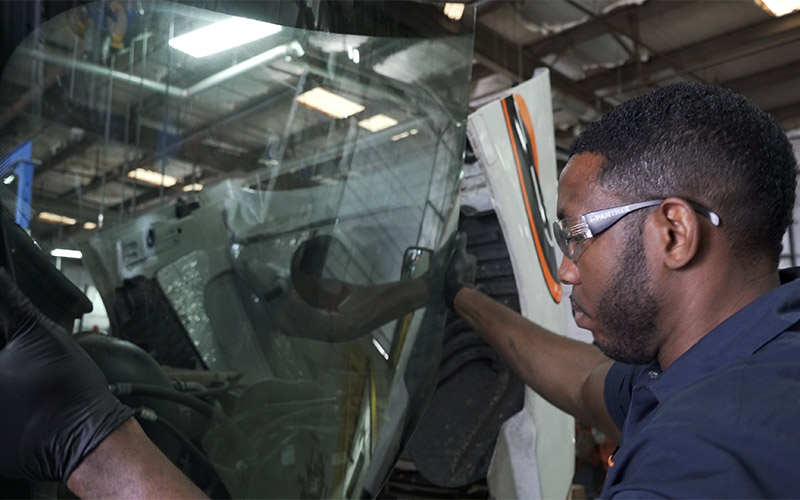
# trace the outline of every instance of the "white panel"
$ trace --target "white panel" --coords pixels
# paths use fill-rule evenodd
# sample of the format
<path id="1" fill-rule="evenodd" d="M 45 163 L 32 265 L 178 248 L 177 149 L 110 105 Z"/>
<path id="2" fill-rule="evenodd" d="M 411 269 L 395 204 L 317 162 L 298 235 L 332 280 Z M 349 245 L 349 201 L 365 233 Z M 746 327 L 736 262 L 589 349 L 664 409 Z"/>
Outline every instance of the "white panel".
<path id="1" fill-rule="evenodd" d="M 549 287 L 546 277 L 547 264 L 541 264 L 540 255 L 550 253 L 556 269 L 560 258 L 552 237 L 551 223 L 555 220 L 557 193 L 557 175 L 549 74 L 546 69 L 536 70 L 532 79 L 510 90 L 509 95 L 518 94 L 529 111 L 535 139 L 538 175 L 521 158 L 522 154 L 515 155 L 511 137 L 517 127 L 513 120 L 514 113 L 525 114 L 520 100 L 507 103 L 508 117 L 503 107 L 502 99 L 485 105 L 469 117 L 468 135 L 477 155 L 481 160 L 497 214 L 507 243 L 519 291 L 521 314 L 556 333 L 566 335 L 567 306 L 558 293 L 550 292 L 561 287 L 555 282 Z M 574 419 L 528 389 L 524 410 L 515 417 L 513 425 L 507 423 L 499 439 L 489 475 L 490 488 L 494 497 L 510 495 L 509 484 L 514 484 L 513 496 L 520 498 L 566 498 L 574 471 Z M 535 458 L 541 490 L 537 491 L 528 465 L 531 443 L 535 441 Z M 533 186 L 526 194 L 523 188 L 526 171 L 530 171 Z M 544 211 L 542 224 L 538 230 L 533 222 L 539 210 Z M 534 231 L 538 234 L 539 251 L 534 239 Z M 525 128 L 523 124 L 519 129 L 523 137 Z M 526 461 L 526 466 L 519 465 L 518 460 Z M 535 200 L 541 196 L 541 205 Z M 538 181 L 540 191 L 534 187 Z"/>

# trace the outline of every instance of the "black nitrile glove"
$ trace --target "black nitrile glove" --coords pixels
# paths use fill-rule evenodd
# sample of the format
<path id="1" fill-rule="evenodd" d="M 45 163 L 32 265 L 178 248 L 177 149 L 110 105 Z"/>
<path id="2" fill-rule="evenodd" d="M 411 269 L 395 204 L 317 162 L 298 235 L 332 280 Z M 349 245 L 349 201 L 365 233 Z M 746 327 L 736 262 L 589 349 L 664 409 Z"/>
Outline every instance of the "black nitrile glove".
<path id="1" fill-rule="evenodd" d="M 0 406 L 0 477 L 66 482 L 76 467 L 107 436 L 132 415 L 132 411 L 123 405 L 109 392 L 107 382 L 102 372 L 66 332 L 40 313 L 21 292 L 4 269 L 0 268 Z"/>
<path id="2" fill-rule="evenodd" d="M 444 301 L 452 309 L 455 296 L 460 289 L 466 287 L 474 287 L 477 265 L 475 257 L 466 252 L 467 237 L 464 232 L 459 231 L 451 236 L 448 241 L 433 257 L 430 268 L 426 275 L 429 292 L 434 300 L 437 293 Z"/>

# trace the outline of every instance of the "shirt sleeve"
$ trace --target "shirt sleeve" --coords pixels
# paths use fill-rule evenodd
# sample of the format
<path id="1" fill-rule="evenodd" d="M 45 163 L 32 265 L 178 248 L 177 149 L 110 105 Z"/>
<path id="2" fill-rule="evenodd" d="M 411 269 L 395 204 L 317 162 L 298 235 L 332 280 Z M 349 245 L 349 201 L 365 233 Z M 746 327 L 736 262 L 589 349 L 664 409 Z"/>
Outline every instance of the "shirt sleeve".
<path id="1" fill-rule="evenodd" d="M 617 426 L 621 430 L 629 409 L 632 397 L 632 393 L 635 382 L 646 367 L 642 365 L 634 365 L 617 362 L 614 362 L 606 377 L 604 387 L 604 398 L 607 409 L 610 415 Z"/>

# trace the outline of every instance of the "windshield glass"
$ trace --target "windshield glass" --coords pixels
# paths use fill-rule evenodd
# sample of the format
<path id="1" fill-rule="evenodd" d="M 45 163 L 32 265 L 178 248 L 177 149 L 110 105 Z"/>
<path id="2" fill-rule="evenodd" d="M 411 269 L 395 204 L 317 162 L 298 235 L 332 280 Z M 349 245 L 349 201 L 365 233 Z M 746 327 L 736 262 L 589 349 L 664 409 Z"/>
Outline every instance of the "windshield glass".
<path id="1" fill-rule="evenodd" d="M 454 229 L 470 80 L 473 11 L 469 5 L 460 22 L 444 17 L 441 6 L 405 2 L 319 2 L 108 2 L 87 3 L 48 20 L 18 48 L 3 71 L 3 160 L 1 168 L 4 209 L 47 250 L 66 243 L 79 248 L 110 319 L 110 336 L 135 343 L 157 361 L 171 397 L 150 390 L 155 377 L 106 375 L 125 403 L 136 406 L 150 436 L 180 468 L 211 496 L 292 498 L 353 497 L 377 493 L 435 383 L 445 309 L 434 290 L 440 281 L 437 254 Z"/>

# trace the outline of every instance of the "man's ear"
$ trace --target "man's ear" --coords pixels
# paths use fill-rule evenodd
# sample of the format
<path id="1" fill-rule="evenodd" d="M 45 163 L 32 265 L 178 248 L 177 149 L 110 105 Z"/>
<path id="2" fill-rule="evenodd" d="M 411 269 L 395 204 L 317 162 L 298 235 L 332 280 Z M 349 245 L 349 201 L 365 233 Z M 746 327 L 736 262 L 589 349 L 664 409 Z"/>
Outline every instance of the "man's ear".
<path id="1" fill-rule="evenodd" d="M 655 218 L 658 237 L 658 249 L 665 267 L 672 269 L 679 269 L 688 265 L 697 254 L 700 244 L 701 235 L 699 217 L 691 205 L 685 200 L 675 197 L 665 199 L 658 208 Z"/>

